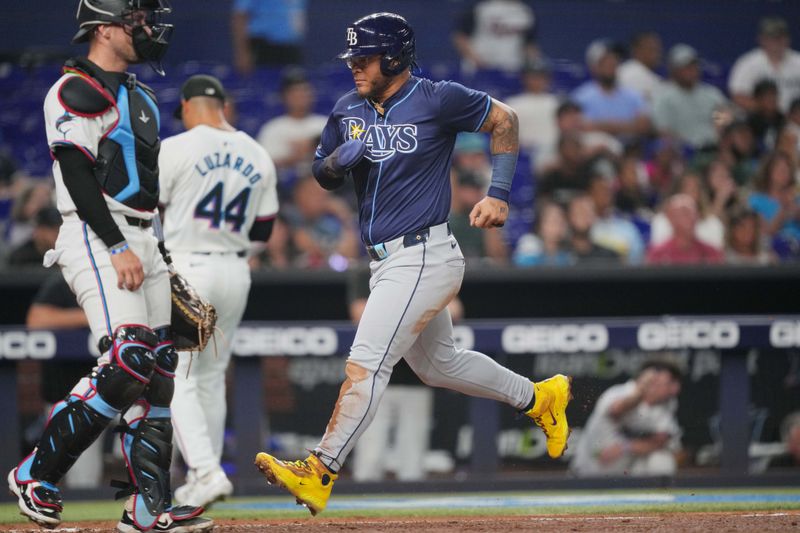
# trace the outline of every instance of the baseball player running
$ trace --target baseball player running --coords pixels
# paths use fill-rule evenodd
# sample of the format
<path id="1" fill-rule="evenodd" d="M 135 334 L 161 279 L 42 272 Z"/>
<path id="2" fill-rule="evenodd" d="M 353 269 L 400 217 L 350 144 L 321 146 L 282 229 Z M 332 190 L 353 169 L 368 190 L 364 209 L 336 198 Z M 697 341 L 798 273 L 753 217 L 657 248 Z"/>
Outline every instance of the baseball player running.
<path id="1" fill-rule="evenodd" d="M 286 462 L 262 452 L 254 460 L 269 482 L 283 486 L 315 515 L 325 508 L 338 472 L 355 443 L 372 419 L 396 362 L 403 357 L 425 384 L 449 388 L 466 394 L 503 401 L 533 419 L 545 432 L 549 456 L 560 457 L 566 448 L 569 430 L 565 412 L 570 396 L 570 379 L 560 374 L 535 384 L 479 353 L 454 346 L 452 322 L 446 306 L 460 289 L 466 262 L 447 224 L 450 201 L 449 171 L 456 134 L 461 131 L 490 132 L 494 171 L 488 196 L 475 205 L 469 217 L 472 225 L 483 229 L 503 225 L 508 215 L 508 198 L 518 153 L 518 128 L 516 116 L 509 107 L 485 94 L 452 82 L 435 82 L 411 75 L 415 62 L 414 32 L 403 17 L 389 13 L 376 13 L 357 20 L 346 31 L 347 48 L 339 57 L 346 60 L 355 80 L 355 89 L 338 100 L 322 134 L 313 169 L 318 182 L 326 189 L 339 188 L 345 175 L 352 174 L 358 199 L 361 235 L 372 261 L 369 297 L 346 364 L 346 377 L 323 439 L 305 461 Z"/>
<path id="2" fill-rule="evenodd" d="M 116 416 L 121 415 L 122 448 L 129 478 L 118 495 L 129 495 L 116 531 L 209 531 L 214 522 L 199 516 L 202 508 L 171 507 L 169 476 L 172 446 L 172 430 L 169 407 L 173 392 L 173 375 L 179 359 L 170 337 L 170 289 L 167 269 L 150 226 L 158 203 L 159 112 L 152 91 L 125 70 L 132 63 L 148 62 L 162 74 L 160 61 L 167 48 L 172 26 L 161 22 L 161 15 L 171 10 L 163 0 L 80 0 L 77 13 L 80 28 L 72 42 L 89 42 L 89 58 L 75 58 L 66 62 L 63 76 L 52 86 L 44 102 L 47 137 L 54 159 L 53 172 L 56 182 L 57 205 L 63 220 L 54 250 L 46 252 L 45 266 L 58 265 L 86 315 L 101 354 L 96 367 L 73 388 L 68 397 L 54 406 L 36 449 L 8 474 L 9 489 L 17 498 L 21 513 L 43 527 L 54 528 L 61 522 L 62 500 L 57 484 L 81 454 Z"/>
<path id="3" fill-rule="evenodd" d="M 217 326 L 223 333 L 192 361 L 182 357 L 177 368 L 172 410 L 175 439 L 188 467 L 187 483 L 175 490 L 175 500 L 182 504 L 205 506 L 232 493 L 233 487 L 220 465 L 222 453 L 226 413 L 225 374 L 230 359 L 233 336 L 244 312 L 251 283 L 246 254 L 251 241 L 268 241 L 278 209 L 275 166 L 265 150 L 249 136 L 227 124 L 223 114 L 225 93 L 220 81 L 211 76 L 197 75 L 187 80 L 182 89 L 182 102 L 175 114 L 184 121 L 186 132 L 164 140 L 159 159 L 161 178 L 161 201 L 165 204 L 164 237 L 175 266 L 194 288 L 216 308 L 218 315 Z"/>

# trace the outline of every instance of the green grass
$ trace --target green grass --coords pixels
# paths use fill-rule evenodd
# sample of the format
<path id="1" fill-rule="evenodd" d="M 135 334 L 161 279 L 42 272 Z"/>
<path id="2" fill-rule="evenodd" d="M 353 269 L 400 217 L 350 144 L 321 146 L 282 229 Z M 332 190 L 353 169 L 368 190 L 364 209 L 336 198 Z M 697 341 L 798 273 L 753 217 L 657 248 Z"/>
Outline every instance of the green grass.
<path id="1" fill-rule="evenodd" d="M 326 518 L 371 517 L 419 517 L 493 515 L 516 516 L 522 515 L 619 514 L 667 513 L 674 512 L 775 511 L 800 510 L 800 502 L 778 503 L 774 502 L 754 503 L 746 502 L 690 503 L 650 503 L 592 506 L 574 506 L 564 505 L 506 508 L 489 507 L 434 509 L 412 509 L 328 510 L 322 516 Z M 641 494 L 672 495 L 734 495 L 738 494 L 781 495 L 800 495 L 800 488 L 776 488 L 772 489 L 666 490 L 625 490 L 591 491 L 591 496 L 610 495 L 620 496 Z M 67 502 L 63 516 L 64 522 L 97 521 L 113 521 L 119 518 L 123 502 L 105 501 Z M 298 506 L 297 511 L 248 509 L 227 509 L 218 507 L 208 513 L 212 518 L 245 520 L 262 519 L 293 519 L 310 517 L 308 511 Z M 579 495 L 586 496 L 588 492 L 538 492 L 484 493 L 478 494 L 489 498 L 523 496 L 545 497 Z M 26 522 L 19 514 L 15 503 L 0 504 L 0 524 Z M 289 496 L 271 496 L 262 498 L 234 498 L 227 502 L 236 504 L 259 503 L 287 503 Z M 469 494 L 438 494 L 428 495 L 390 495 L 392 497 L 424 500 L 428 497 L 465 496 Z M 336 497 L 336 501 L 361 500 L 369 497 L 344 495 Z"/>

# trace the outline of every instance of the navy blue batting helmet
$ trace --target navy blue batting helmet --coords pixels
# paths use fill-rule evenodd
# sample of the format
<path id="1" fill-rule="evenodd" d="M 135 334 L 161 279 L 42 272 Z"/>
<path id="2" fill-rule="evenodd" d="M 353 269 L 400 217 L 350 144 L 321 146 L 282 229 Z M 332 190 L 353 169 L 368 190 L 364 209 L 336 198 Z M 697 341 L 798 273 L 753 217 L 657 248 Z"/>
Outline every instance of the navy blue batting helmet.
<path id="1" fill-rule="evenodd" d="M 415 40 L 413 30 L 405 19 L 401 15 L 385 12 L 368 15 L 359 19 L 347 28 L 346 36 L 347 48 L 337 57 L 344 59 L 358 56 L 381 55 L 381 70 L 384 75 L 389 76 L 397 75 L 415 64 Z"/>

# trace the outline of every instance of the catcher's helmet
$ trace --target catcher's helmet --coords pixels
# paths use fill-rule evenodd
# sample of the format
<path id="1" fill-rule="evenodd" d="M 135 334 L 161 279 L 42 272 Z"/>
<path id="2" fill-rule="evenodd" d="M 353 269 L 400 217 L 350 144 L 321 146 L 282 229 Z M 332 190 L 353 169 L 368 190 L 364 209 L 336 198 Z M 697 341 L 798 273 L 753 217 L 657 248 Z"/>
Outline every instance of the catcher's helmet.
<path id="1" fill-rule="evenodd" d="M 346 37 L 347 47 L 338 57 L 342 59 L 347 59 L 358 56 L 381 55 L 381 70 L 384 75 L 389 76 L 397 75 L 415 64 L 415 40 L 412 28 L 403 17 L 392 13 L 382 12 L 368 15 L 359 19 L 347 28 Z"/>
<path id="2" fill-rule="evenodd" d="M 89 41 L 93 28 L 99 25 L 112 24 L 128 26 L 132 28 L 133 43 L 136 53 L 142 61 L 149 61 L 155 70 L 163 75 L 160 62 L 166 52 L 173 28 L 172 24 L 166 24 L 161 21 L 162 15 L 172 12 L 168 0 L 80 0 L 76 16 L 80 28 L 71 41 L 74 43 Z M 144 19 L 138 19 L 133 15 L 137 12 L 144 12 Z M 144 30 L 145 25 L 150 29 L 149 33 Z"/>

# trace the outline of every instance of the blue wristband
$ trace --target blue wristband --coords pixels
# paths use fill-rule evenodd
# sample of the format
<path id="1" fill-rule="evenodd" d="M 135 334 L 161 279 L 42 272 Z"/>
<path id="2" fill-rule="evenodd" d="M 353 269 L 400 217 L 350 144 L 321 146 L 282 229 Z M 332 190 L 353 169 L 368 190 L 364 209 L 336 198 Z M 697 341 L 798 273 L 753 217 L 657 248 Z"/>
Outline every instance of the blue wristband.
<path id="1" fill-rule="evenodd" d="M 487 196 L 499 199 L 507 203 L 509 198 L 510 192 L 495 186 L 490 186 L 490 187 L 487 193 Z"/>
<path id="2" fill-rule="evenodd" d="M 492 174 L 489 195 L 507 201 L 509 192 L 510 193 L 517 162 L 517 153 L 492 154 Z M 505 193 L 504 197 L 500 196 Z"/>
<path id="3" fill-rule="evenodd" d="M 129 245 L 126 241 L 122 241 L 122 242 L 115 245 L 110 248 L 109 251 L 111 255 L 116 255 L 121 253 L 129 249 Z"/>

